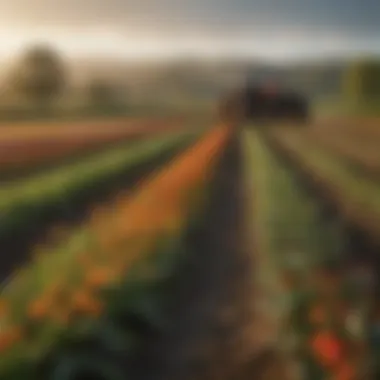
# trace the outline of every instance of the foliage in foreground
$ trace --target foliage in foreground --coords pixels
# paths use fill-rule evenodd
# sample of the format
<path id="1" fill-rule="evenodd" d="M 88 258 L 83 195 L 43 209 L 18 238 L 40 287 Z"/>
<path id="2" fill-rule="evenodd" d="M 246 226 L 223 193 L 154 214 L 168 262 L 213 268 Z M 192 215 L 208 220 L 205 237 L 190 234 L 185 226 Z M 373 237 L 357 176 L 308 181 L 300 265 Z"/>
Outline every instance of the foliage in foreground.
<path id="1" fill-rule="evenodd" d="M 351 268 L 346 265 L 347 258 L 344 253 L 344 244 L 341 226 L 338 219 L 326 221 L 322 214 L 320 200 L 307 192 L 301 181 L 292 169 L 286 166 L 261 138 L 252 135 L 247 137 L 247 154 L 251 157 L 250 164 L 256 180 L 254 196 L 257 200 L 255 212 L 259 222 L 263 227 L 259 236 L 267 264 L 260 269 L 266 272 L 260 276 L 264 282 L 264 289 L 274 289 L 274 296 L 267 301 L 274 306 L 269 309 L 268 320 L 280 315 L 282 319 L 277 337 L 280 346 L 297 358 L 303 369 L 302 379 L 350 379 L 364 374 L 367 369 L 368 344 L 363 325 L 368 309 L 368 268 L 364 267 Z"/>
<path id="2" fill-rule="evenodd" d="M 69 243 L 38 257 L 32 265 L 22 269 L 2 292 L 2 313 L 3 329 L 0 333 L 0 339 L 2 379 L 35 378 L 51 378 L 72 379 L 71 372 L 75 370 L 78 378 L 82 378 L 90 360 L 99 365 L 88 370 L 107 373 L 99 379 L 117 379 L 125 375 L 123 364 L 131 349 L 135 349 L 144 331 L 162 325 L 160 314 L 160 299 L 167 291 L 160 291 L 172 273 L 173 262 L 181 252 L 180 235 L 194 217 L 193 211 L 199 208 L 204 198 L 208 179 L 228 138 L 228 131 L 223 128 L 216 128 L 169 166 L 142 184 L 140 190 L 131 195 L 121 195 L 114 203 L 74 235 Z M 45 356 L 44 366 L 39 369 L 34 366 Z"/>
<path id="3" fill-rule="evenodd" d="M 111 185 L 122 174 L 127 177 L 128 172 L 133 173 L 140 171 L 145 167 L 157 165 L 161 162 L 168 159 L 181 149 L 191 142 L 195 135 L 190 133 L 182 133 L 153 139 L 141 142 L 131 147 L 129 143 L 124 146 L 101 153 L 96 157 L 92 157 L 80 162 L 55 169 L 21 180 L 4 185 L 0 190 L 0 209 L 2 221 L 0 232 L 0 236 L 6 236 L 20 230 L 27 230 L 31 224 L 38 225 L 41 220 L 49 219 L 50 215 L 69 213 L 74 207 L 82 202 L 91 195 L 103 188 Z"/>

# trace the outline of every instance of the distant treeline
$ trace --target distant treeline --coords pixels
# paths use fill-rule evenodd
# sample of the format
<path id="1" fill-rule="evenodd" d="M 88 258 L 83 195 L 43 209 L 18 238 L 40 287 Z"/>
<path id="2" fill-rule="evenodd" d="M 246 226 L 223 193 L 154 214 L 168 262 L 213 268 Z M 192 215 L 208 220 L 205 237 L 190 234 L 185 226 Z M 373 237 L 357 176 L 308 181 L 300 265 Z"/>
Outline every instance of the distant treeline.
<path id="1" fill-rule="evenodd" d="M 247 75 L 255 75 L 258 79 L 268 77 L 276 80 L 282 85 L 294 88 L 303 92 L 315 100 L 324 99 L 337 99 L 351 105 L 380 103 L 380 60 L 372 57 L 354 61 L 311 63 L 276 67 L 256 62 L 216 62 L 212 64 L 198 61 L 184 61 L 162 65 L 158 68 L 153 65 L 151 71 L 145 71 L 146 78 L 141 78 L 141 84 L 128 85 L 128 68 L 116 79 L 111 66 L 102 75 L 93 73 L 79 89 L 73 81 L 73 62 L 67 62 L 52 46 L 31 46 L 25 50 L 13 65 L 5 79 L 0 96 L 0 119 L 12 120 L 45 117 L 66 117 L 116 114 L 135 111 L 156 112 L 160 108 L 189 107 L 201 103 L 209 105 L 231 86 L 242 82 Z"/>

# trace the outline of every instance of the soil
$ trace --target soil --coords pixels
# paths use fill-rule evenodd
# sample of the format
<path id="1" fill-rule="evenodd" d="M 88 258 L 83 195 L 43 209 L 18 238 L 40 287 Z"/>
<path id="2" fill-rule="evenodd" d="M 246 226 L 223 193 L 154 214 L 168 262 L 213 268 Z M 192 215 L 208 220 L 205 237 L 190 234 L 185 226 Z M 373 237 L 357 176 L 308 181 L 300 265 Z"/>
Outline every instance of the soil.
<path id="1" fill-rule="evenodd" d="M 70 165 L 77 163 L 80 160 L 90 159 L 102 153 L 114 148 L 119 148 L 125 146 L 130 143 L 132 144 L 144 139 L 145 135 L 136 135 L 122 141 L 114 141 L 101 144 L 101 142 L 94 146 L 84 147 L 78 151 L 75 151 L 68 155 L 46 159 L 42 162 L 34 162 L 32 161 L 19 166 L 3 168 L 0 162 L 0 185 L 5 185 L 17 180 L 24 180 L 47 172 L 51 170 L 55 170 Z M 38 147 L 38 149 L 43 149 L 43 147 Z M 58 144 L 54 142 L 50 144 Z"/>
<path id="2" fill-rule="evenodd" d="M 140 380 L 185 380 L 189 379 L 206 380 L 285 379 L 285 375 L 282 360 L 274 349 L 260 346 L 259 326 L 254 313 L 254 294 L 253 290 L 254 270 L 254 252 L 245 244 L 244 229 L 244 205 L 246 201 L 242 178 L 242 156 L 238 137 L 234 136 L 222 158 L 214 179 L 210 197 L 201 223 L 186 235 L 186 245 L 189 250 L 189 255 L 179 270 L 174 286 L 176 293 L 168 312 L 169 328 L 157 339 L 148 339 L 142 354 L 134 365 L 132 378 Z"/>

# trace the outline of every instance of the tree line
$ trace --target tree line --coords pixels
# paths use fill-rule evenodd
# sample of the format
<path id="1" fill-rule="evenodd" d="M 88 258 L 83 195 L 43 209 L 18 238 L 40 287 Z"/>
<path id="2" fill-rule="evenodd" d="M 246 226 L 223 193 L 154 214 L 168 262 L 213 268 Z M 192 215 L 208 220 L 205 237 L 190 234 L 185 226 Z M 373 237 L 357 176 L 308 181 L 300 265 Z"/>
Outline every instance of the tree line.
<path id="1" fill-rule="evenodd" d="M 67 64 L 61 55 L 51 46 L 40 45 L 30 47 L 23 52 L 12 69 L 8 81 L 8 86 L 18 99 L 24 99 L 37 106 L 48 108 L 69 90 L 70 84 L 70 71 Z M 342 71 L 331 71 L 309 67 L 306 71 L 284 74 L 286 78 L 292 81 L 301 82 L 309 89 L 328 88 L 329 85 L 339 86 L 338 92 L 347 103 L 364 104 L 375 103 L 380 104 L 380 60 L 372 57 L 351 62 L 345 64 Z M 85 91 L 85 96 L 91 106 L 101 109 L 123 105 L 125 98 L 121 87 L 101 77 L 89 79 Z M 162 75 L 161 82 L 165 82 L 162 88 L 170 87 L 170 83 L 175 84 L 182 91 L 197 84 L 192 73 L 195 65 L 175 70 L 171 66 L 166 74 Z M 195 93 L 205 93 L 211 85 L 205 82 L 204 88 Z"/>
<path id="2" fill-rule="evenodd" d="M 62 56 L 53 47 L 42 45 L 33 46 L 25 50 L 12 69 L 8 78 L 7 84 L 10 91 L 20 99 L 24 99 L 38 106 L 46 107 L 50 106 L 62 96 L 69 89 L 70 77 L 68 66 Z M 121 91 L 116 85 L 100 77 L 91 79 L 87 84 L 86 89 L 86 96 L 88 100 L 92 105 L 102 107 L 116 105 L 123 102 Z"/>

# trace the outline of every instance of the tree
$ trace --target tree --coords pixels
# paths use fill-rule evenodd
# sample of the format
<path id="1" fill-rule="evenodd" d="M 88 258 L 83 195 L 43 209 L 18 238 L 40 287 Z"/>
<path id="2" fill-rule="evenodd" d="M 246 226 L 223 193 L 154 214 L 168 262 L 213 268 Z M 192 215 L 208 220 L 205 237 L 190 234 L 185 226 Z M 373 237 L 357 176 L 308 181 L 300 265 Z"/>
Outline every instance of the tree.
<path id="1" fill-rule="evenodd" d="M 354 62 L 349 66 L 344 74 L 343 81 L 343 90 L 344 94 L 349 100 L 356 101 L 371 101 L 380 99 L 380 60 L 372 59 L 367 59 L 355 62 Z"/>
<path id="2" fill-rule="evenodd" d="M 38 45 L 30 48 L 23 54 L 14 72 L 13 81 L 14 86 L 17 91 L 31 100 L 40 103 L 46 103 L 57 98 L 64 90 L 66 83 L 66 71 L 64 62 L 58 52 L 48 46 L 42 45 Z"/>

